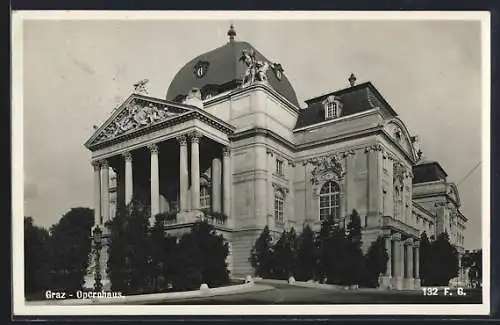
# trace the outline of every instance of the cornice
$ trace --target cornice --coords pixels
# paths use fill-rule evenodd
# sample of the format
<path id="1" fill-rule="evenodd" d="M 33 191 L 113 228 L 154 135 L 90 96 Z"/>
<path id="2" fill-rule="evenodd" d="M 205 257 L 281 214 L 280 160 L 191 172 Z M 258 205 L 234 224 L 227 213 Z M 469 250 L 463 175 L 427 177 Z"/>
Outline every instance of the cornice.
<path id="1" fill-rule="evenodd" d="M 159 130 L 166 127 L 176 125 L 190 120 L 197 119 L 229 135 L 234 132 L 234 128 L 227 123 L 214 120 L 214 117 L 206 115 L 209 114 L 204 112 L 203 113 L 198 110 L 189 111 L 151 125 L 138 129 L 134 130 L 131 132 L 122 134 L 108 140 L 86 146 L 87 148 L 93 151 L 99 149 L 144 135 L 151 132 Z"/>
<path id="2" fill-rule="evenodd" d="M 233 133 L 229 135 L 229 140 L 235 141 L 252 137 L 259 135 L 272 139 L 278 142 L 294 152 L 297 151 L 295 144 L 286 139 L 274 132 L 264 128 L 256 127 L 251 129 Z"/>
<path id="3" fill-rule="evenodd" d="M 217 104 L 233 97 L 236 97 L 242 94 L 248 93 L 256 89 L 262 89 L 284 105 L 289 109 L 298 114 L 301 109 L 289 101 L 270 86 L 268 84 L 261 82 L 256 82 L 256 83 L 243 87 L 244 88 L 239 87 L 220 96 L 217 96 L 205 101 L 204 102 L 204 106 L 208 106 L 212 105 Z"/>

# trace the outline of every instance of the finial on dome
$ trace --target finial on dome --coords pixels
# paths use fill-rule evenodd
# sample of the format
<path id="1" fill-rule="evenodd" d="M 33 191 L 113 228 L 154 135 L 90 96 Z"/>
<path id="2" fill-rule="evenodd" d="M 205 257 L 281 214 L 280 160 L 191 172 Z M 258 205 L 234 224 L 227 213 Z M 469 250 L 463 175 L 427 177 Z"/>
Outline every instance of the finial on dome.
<path id="1" fill-rule="evenodd" d="M 350 76 L 348 79 L 349 82 L 351 87 L 355 85 L 356 79 L 355 75 L 352 72 Z"/>
<path id="2" fill-rule="evenodd" d="M 230 42 L 234 41 L 234 37 L 236 36 L 236 32 L 234 28 L 234 26 L 231 22 L 230 27 L 230 28 L 227 33 L 227 34 L 229 37 Z"/>

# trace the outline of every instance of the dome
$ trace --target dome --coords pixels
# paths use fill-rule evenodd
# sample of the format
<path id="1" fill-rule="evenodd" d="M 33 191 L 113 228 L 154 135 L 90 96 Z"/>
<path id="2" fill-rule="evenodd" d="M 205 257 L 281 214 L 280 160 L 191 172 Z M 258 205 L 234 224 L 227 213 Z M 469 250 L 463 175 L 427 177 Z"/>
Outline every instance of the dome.
<path id="1" fill-rule="evenodd" d="M 189 92 L 193 88 L 200 88 L 203 99 L 224 92 L 235 89 L 240 85 L 247 67 L 244 62 L 240 59 L 244 50 L 249 52 L 254 51 L 256 60 L 267 62 L 271 65 L 266 73 L 268 82 L 271 87 L 294 105 L 299 106 L 295 91 L 286 77 L 280 70 L 281 66 L 274 62 L 267 59 L 257 50 L 250 44 L 246 42 L 235 41 L 230 36 L 230 41 L 224 45 L 213 50 L 200 55 L 190 61 L 180 69 L 173 79 L 168 89 L 166 96 L 166 100 L 177 101 L 181 101 Z"/>

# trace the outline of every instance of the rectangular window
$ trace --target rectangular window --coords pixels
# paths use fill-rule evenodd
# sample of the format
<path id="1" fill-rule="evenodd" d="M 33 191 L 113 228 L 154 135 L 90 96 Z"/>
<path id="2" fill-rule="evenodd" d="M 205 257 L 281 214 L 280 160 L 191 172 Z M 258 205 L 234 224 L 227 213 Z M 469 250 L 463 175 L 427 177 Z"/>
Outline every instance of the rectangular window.
<path id="1" fill-rule="evenodd" d="M 284 196 L 282 192 L 280 191 L 276 191 L 274 201 L 274 211 L 275 223 L 278 225 L 283 225 L 284 223 Z"/>
<path id="2" fill-rule="evenodd" d="M 328 102 L 326 106 L 326 111 L 327 109 L 326 116 L 328 118 L 332 118 L 337 117 L 337 104 L 334 102 Z"/>
<path id="3" fill-rule="evenodd" d="M 276 159 L 276 174 L 283 176 L 284 174 L 284 161 L 279 159 Z"/>

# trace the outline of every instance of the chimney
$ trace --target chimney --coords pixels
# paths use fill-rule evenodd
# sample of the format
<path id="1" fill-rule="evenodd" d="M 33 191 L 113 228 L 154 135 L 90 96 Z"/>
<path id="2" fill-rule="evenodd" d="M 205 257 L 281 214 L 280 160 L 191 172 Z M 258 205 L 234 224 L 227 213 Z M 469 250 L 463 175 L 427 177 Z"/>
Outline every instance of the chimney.
<path id="1" fill-rule="evenodd" d="M 189 105 L 195 106 L 201 109 L 203 109 L 204 106 L 203 103 L 201 96 L 201 92 L 199 88 L 192 88 L 186 98 L 183 103 Z"/>

